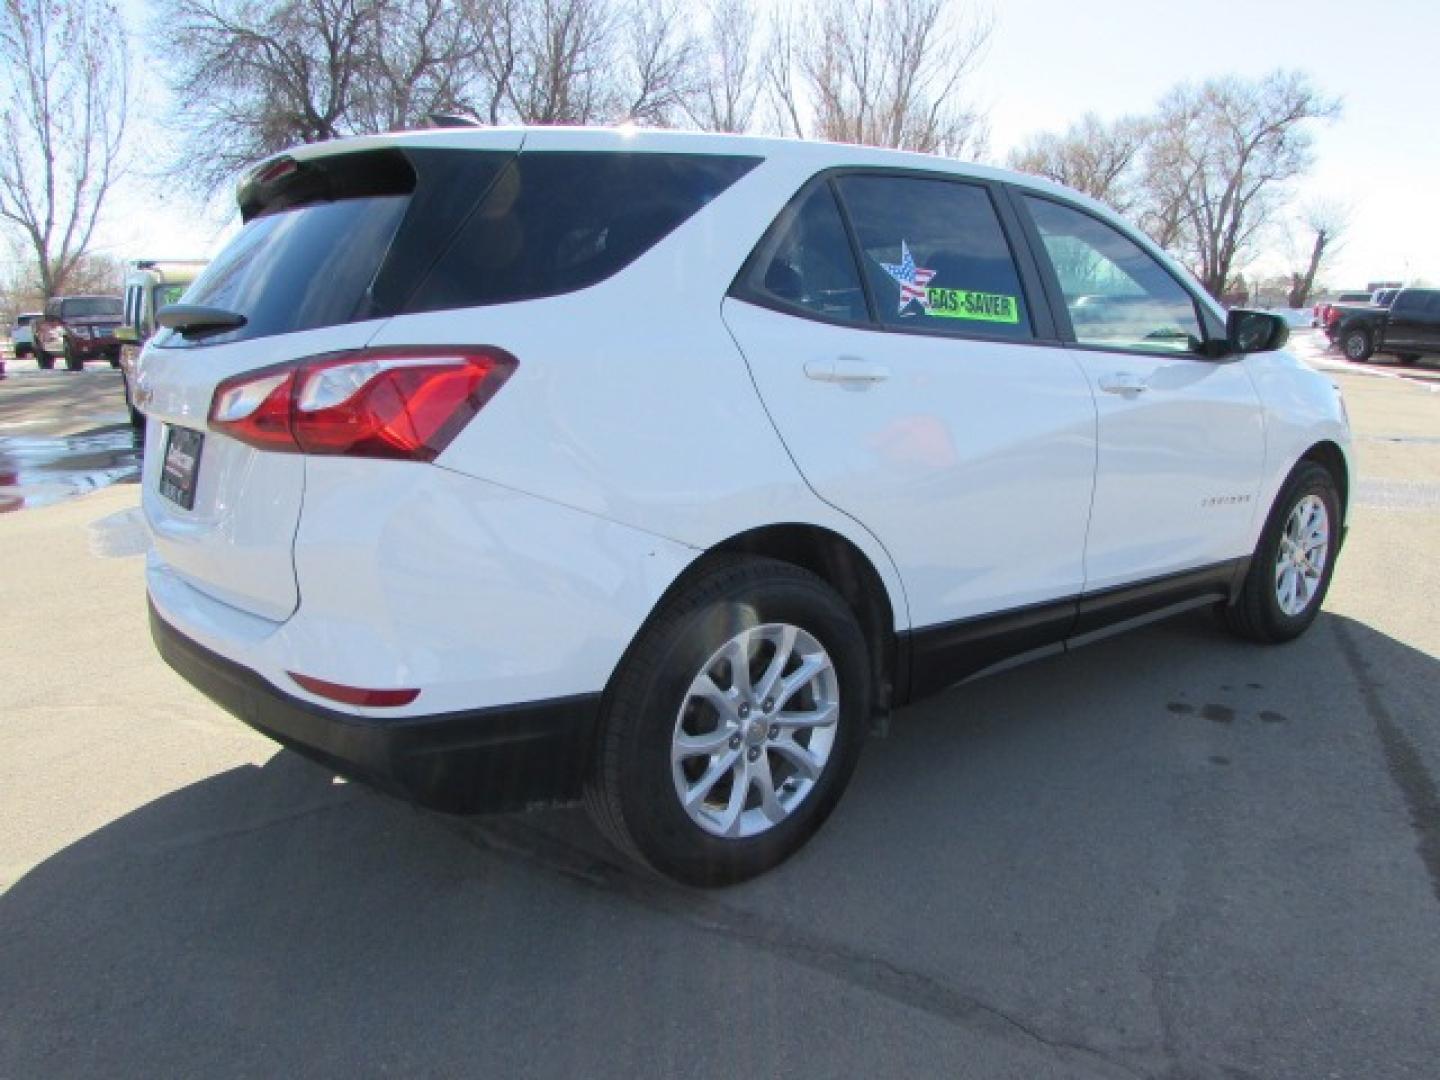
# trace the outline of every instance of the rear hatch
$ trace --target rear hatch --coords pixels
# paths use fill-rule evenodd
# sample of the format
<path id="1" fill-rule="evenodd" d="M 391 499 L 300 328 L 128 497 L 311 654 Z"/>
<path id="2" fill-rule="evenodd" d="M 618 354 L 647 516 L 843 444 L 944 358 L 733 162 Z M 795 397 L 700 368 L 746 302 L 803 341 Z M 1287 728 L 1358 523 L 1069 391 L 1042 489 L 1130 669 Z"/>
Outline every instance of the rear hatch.
<path id="1" fill-rule="evenodd" d="M 375 139 L 341 154 L 307 151 L 267 163 L 239 191 L 245 227 L 187 291 L 185 303 L 232 312 L 245 320 L 239 328 L 217 333 L 158 332 L 136 367 L 136 401 L 148 418 L 142 501 L 159 558 L 187 583 L 224 603 L 277 622 L 293 613 L 300 601 L 292 551 L 306 485 L 304 456 L 265 452 L 208 429 L 207 419 L 217 385 L 227 378 L 297 359 L 362 348 L 399 306 L 413 282 L 438 255 L 435 221 L 450 231 L 521 144 L 520 132 L 470 133 L 464 153 L 433 146 L 445 136 L 407 140 L 402 150 Z"/>
<path id="2" fill-rule="evenodd" d="M 397 387 L 387 407 L 418 443 L 400 456 L 429 462 L 516 365 L 502 341 L 451 340 L 448 334 L 475 335 L 489 320 L 434 318 L 438 313 L 524 302 L 584 289 L 621 270 L 755 165 L 757 158 L 627 151 L 623 138 L 610 153 L 565 150 L 520 154 L 524 132 L 492 130 L 380 136 L 306 148 L 263 164 L 239 189 L 244 229 L 159 321 L 171 327 L 156 334 L 136 365 L 135 400 L 150 419 L 142 498 L 160 559 L 194 587 L 238 609 L 276 621 L 286 619 L 300 603 L 293 552 L 307 487 L 306 453 L 352 453 L 360 457 L 394 456 L 395 444 L 349 444 L 373 417 L 358 405 L 373 387 Z M 238 386 L 265 387 L 234 411 Z M 306 359 L 303 373 L 261 371 Z M 208 422 L 219 385 L 225 413 Z M 417 320 L 431 328 L 420 340 L 411 339 Z M 370 346 L 365 357 L 333 357 Z M 428 423 L 435 442 L 416 433 Z M 332 382 L 313 373 L 334 368 Z"/>

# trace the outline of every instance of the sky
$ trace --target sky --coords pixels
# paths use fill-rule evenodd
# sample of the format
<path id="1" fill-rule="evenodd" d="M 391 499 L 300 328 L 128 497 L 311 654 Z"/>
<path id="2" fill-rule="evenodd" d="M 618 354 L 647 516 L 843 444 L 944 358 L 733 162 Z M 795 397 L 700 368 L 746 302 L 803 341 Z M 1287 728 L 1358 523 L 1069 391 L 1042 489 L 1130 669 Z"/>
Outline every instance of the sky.
<path id="1" fill-rule="evenodd" d="M 1315 166 L 1290 199 L 1294 208 L 1323 199 L 1350 207 L 1349 232 L 1322 276 L 1332 288 L 1358 288 L 1376 280 L 1440 280 L 1440 4 L 1437 0 L 1305 0 L 1208 0 L 1204 4 L 1156 0 L 1108 0 L 1096 6 L 1067 0 L 994 0 L 995 26 L 988 52 L 968 87 L 991 118 L 991 157 L 998 160 L 1032 133 L 1062 128 L 1089 110 L 1108 118 L 1148 110 L 1176 83 L 1232 73 L 1254 78 L 1279 67 L 1305 70 L 1323 92 L 1342 99 L 1341 119 L 1314 127 Z M 213 256 L 235 226 L 225 208 L 199 208 L 154 175 L 144 159 L 108 214 L 96 247 L 120 258 Z M 123 0 L 123 8 L 147 55 L 164 59 L 164 41 L 143 32 L 147 0 Z M 1269 273 L 1288 269 L 1287 245 L 1278 237 L 1255 269 Z M 138 134 L 152 161 L 164 141 L 163 127 Z M 163 91 L 150 87 L 151 100 L 163 118 Z M 1308 238 L 1297 232 L 1297 246 L 1308 250 Z"/>

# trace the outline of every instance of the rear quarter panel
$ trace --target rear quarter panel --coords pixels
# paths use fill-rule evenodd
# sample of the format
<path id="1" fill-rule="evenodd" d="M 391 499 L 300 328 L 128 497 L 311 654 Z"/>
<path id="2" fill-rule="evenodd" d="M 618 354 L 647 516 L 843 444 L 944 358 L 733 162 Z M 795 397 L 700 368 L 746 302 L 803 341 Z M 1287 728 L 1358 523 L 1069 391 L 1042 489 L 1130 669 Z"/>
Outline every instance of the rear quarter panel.
<path id="1" fill-rule="evenodd" d="M 792 164 L 773 170 L 763 163 L 618 275 L 591 288 L 548 299 L 397 317 L 385 325 L 371 346 L 452 342 L 498 345 L 519 358 L 517 371 L 437 461 L 439 465 L 698 548 L 708 548 L 757 526 L 785 523 L 817 524 L 847 537 L 869 557 L 886 585 L 898 627 L 908 626 L 907 605 L 891 558 L 865 527 L 817 498 L 795 468 L 761 402 L 739 350 L 721 319 L 721 304 L 732 279 L 765 229 L 814 167 Z"/>

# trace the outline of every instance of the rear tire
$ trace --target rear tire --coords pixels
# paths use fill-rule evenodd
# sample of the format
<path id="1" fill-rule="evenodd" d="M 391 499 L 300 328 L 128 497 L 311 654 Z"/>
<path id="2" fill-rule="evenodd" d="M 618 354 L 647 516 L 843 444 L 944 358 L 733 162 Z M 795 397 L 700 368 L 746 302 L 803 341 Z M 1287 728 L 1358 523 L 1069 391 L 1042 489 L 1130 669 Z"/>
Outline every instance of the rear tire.
<path id="1" fill-rule="evenodd" d="M 1370 335 L 1365 329 L 1353 329 L 1344 332 L 1340 338 L 1340 346 L 1346 358 L 1354 362 L 1363 362 L 1369 359 L 1373 353 L 1373 346 Z"/>
<path id="2" fill-rule="evenodd" d="M 726 557 L 685 584 L 652 615 L 624 657 L 606 692 L 596 758 L 585 788 L 585 806 L 601 831 L 625 854 L 660 873 L 689 885 L 716 886 L 745 880 L 784 861 L 813 835 L 837 803 L 858 761 L 872 699 L 867 643 L 851 610 L 829 586 L 806 570 L 771 559 Z M 739 677 L 728 658 L 743 651 L 748 659 Z"/>
<path id="3" fill-rule="evenodd" d="M 1272 508 L 1237 600 L 1221 609 L 1228 628 L 1239 636 L 1265 643 L 1279 643 L 1296 638 L 1306 630 L 1318 615 L 1332 576 L 1341 536 L 1340 502 L 1335 479 L 1327 469 L 1312 461 L 1303 461 L 1291 472 Z M 1315 543 L 1323 530 L 1323 547 Z"/>
<path id="4" fill-rule="evenodd" d="M 131 426 L 138 431 L 143 430 L 145 426 L 145 415 L 135 408 L 127 375 L 122 371 L 122 383 L 125 401 L 129 416 Z"/>

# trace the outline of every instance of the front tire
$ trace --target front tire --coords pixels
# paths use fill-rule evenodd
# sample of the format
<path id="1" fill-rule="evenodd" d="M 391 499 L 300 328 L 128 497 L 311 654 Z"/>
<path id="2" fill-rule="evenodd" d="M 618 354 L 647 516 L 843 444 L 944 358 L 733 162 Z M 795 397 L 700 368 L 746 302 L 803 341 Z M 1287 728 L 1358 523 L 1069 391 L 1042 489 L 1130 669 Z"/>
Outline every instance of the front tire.
<path id="1" fill-rule="evenodd" d="M 660 873 L 687 884 L 714 886 L 739 882 L 777 865 L 799 849 L 826 819 L 840 797 L 858 760 L 872 700 L 869 658 L 865 639 L 851 610 L 829 586 L 808 571 L 776 560 L 726 557 L 681 587 L 649 620 L 622 661 L 606 693 L 597 756 L 585 792 L 586 807 L 602 832 L 623 852 Z"/>
<path id="2" fill-rule="evenodd" d="M 1237 601 L 1221 609 L 1228 627 L 1239 636 L 1266 643 L 1278 643 L 1295 639 L 1307 629 L 1318 615 L 1332 576 L 1340 538 L 1341 509 L 1335 478 L 1326 468 L 1312 461 L 1302 461 L 1288 478 L 1272 508 Z"/>
<path id="3" fill-rule="evenodd" d="M 68 371 L 75 372 L 81 371 L 84 366 L 84 360 L 75 351 L 71 343 L 68 340 L 63 343 L 63 353 L 65 366 Z"/>
<path id="4" fill-rule="evenodd" d="M 1354 362 L 1362 362 L 1369 359 L 1373 352 L 1373 346 L 1370 335 L 1365 329 L 1353 329 L 1345 332 L 1340 339 L 1341 348 L 1346 358 Z"/>
<path id="5" fill-rule="evenodd" d="M 55 360 L 54 356 L 42 349 L 37 348 L 35 355 L 37 363 L 40 369 L 48 371 L 54 369 Z"/>

